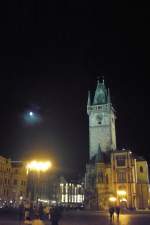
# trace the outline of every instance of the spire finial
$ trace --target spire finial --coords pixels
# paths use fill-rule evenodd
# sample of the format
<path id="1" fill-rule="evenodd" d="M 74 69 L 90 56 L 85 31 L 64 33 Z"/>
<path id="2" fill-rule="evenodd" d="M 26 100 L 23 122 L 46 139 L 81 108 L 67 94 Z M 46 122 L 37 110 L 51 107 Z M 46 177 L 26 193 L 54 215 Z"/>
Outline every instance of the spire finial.
<path id="1" fill-rule="evenodd" d="M 109 103 L 111 103 L 110 92 L 109 88 L 108 88 L 107 101 Z"/>
<path id="2" fill-rule="evenodd" d="M 97 84 L 101 83 L 100 82 L 100 76 L 98 74 L 97 79 Z"/>
<path id="3" fill-rule="evenodd" d="M 100 73 L 101 75 L 102 82 L 104 85 L 104 73 Z"/>
<path id="4" fill-rule="evenodd" d="M 104 83 L 104 73 L 100 73 L 99 75 L 98 73 L 97 80 L 98 85 L 99 84 L 101 79 L 103 85 Z"/>
<path id="5" fill-rule="evenodd" d="M 88 100 L 87 105 L 90 106 L 91 104 L 91 98 L 90 91 L 88 91 Z"/>

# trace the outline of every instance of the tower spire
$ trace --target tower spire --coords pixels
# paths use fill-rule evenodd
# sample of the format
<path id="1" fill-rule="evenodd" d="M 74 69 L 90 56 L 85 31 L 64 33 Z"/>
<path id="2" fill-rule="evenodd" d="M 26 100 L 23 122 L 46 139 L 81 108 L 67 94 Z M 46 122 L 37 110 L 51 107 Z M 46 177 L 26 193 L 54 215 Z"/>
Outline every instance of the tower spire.
<path id="1" fill-rule="evenodd" d="M 102 79 L 102 84 L 105 84 L 104 79 L 104 73 L 101 73 Z"/>
<path id="2" fill-rule="evenodd" d="M 104 73 L 99 73 L 101 74 L 97 76 L 97 84 L 101 84 L 99 83 L 104 84 L 105 84 L 104 79 Z"/>
<path id="3" fill-rule="evenodd" d="M 101 76 L 101 81 L 99 80 L 99 76 L 97 80 L 97 85 L 95 93 L 94 98 L 93 104 L 96 105 L 106 104 L 107 102 L 107 90 L 105 86 L 104 80 L 104 76 L 103 79 Z"/>
<path id="4" fill-rule="evenodd" d="M 90 106 L 91 104 L 91 95 L 89 90 L 88 93 L 88 97 L 87 106 Z"/>

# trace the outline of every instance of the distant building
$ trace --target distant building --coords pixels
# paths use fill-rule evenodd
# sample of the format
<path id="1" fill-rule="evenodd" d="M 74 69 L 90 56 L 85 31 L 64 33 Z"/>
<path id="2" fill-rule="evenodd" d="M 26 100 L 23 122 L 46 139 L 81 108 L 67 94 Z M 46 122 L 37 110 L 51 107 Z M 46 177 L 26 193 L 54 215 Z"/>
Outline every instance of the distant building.
<path id="1" fill-rule="evenodd" d="M 11 164 L 11 160 L 6 158 L 2 156 L 0 156 L 0 199 L 1 201 L 5 200 L 4 201 L 11 198 L 11 186 L 10 188 L 11 180 L 11 175 L 12 169 Z"/>
<path id="2" fill-rule="evenodd" d="M 0 156 L 0 201 L 2 202 L 6 201 L 5 202 L 13 203 L 12 202 L 17 204 L 26 197 L 26 192 L 27 178 L 25 166 L 22 162 L 14 162 L 10 160 L 12 159 L 8 159 L 4 157 Z"/>
<path id="3" fill-rule="evenodd" d="M 99 209 L 104 209 L 108 208 L 110 204 L 118 204 L 125 207 L 130 208 L 139 208 L 143 209 L 148 208 L 149 190 L 149 175 L 147 162 L 143 158 L 136 156 L 129 150 L 117 150 L 116 145 L 115 118 L 116 120 L 115 111 L 111 103 L 109 90 L 107 90 L 103 80 L 101 84 L 98 80 L 93 102 L 89 93 L 88 98 L 87 111 L 89 118 L 89 146 L 90 158 L 89 163 L 86 167 L 85 184 L 85 203 L 88 208 Z"/>

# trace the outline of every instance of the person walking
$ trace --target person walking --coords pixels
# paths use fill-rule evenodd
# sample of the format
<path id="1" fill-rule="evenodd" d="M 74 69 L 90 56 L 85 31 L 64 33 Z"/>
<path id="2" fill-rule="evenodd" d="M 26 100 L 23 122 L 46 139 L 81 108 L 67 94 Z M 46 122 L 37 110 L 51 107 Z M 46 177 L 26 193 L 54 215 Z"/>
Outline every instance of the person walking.
<path id="1" fill-rule="evenodd" d="M 39 210 L 38 208 L 39 213 L 38 211 L 40 218 L 41 219 L 43 219 L 44 212 L 43 205 L 41 202 L 39 205 Z"/>
<path id="2" fill-rule="evenodd" d="M 112 205 L 109 209 L 110 219 L 111 221 L 114 220 L 114 214 L 115 210 L 113 206 Z"/>
<path id="3" fill-rule="evenodd" d="M 33 203 L 30 203 L 29 214 L 29 216 L 31 219 L 32 220 L 34 216 L 34 212 Z"/>
<path id="4" fill-rule="evenodd" d="M 25 218 L 29 217 L 29 213 L 30 207 L 29 201 L 28 200 L 25 204 Z"/>
<path id="5" fill-rule="evenodd" d="M 120 210 L 120 206 L 116 206 L 115 211 L 117 215 L 117 219 L 119 220 Z"/>
<path id="6" fill-rule="evenodd" d="M 32 225 L 32 222 L 30 217 L 27 217 L 25 220 L 23 225 Z"/>
<path id="7" fill-rule="evenodd" d="M 44 225 L 44 222 L 41 220 L 39 215 L 35 215 L 35 217 L 32 221 L 32 225 Z"/>
<path id="8" fill-rule="evenodd" d="M 58 224 L 61 216 L 59 207 L 56 206 L 56 207 L 51 210 L 51 224 L 54 225 L 60 225 Z"/>
<path id="9" fill-rule="evenodd" d="M 25 208 L 23 203 L 22 202 L 19 206 L 19 221 L 23 221 L 25 216 Z"/>

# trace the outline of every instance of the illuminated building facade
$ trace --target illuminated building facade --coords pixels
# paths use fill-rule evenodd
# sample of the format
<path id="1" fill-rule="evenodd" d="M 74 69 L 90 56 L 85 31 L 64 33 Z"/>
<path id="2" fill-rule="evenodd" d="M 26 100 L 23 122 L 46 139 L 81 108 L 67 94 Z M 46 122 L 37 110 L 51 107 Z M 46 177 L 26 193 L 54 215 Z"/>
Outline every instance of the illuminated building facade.
<path id="1" fill-rule="evenodd" d="M 116 139 L 115 122 L 116 118 L 115 113 L 115 111 L 111 103 L 109 89 L 107 90 L 105 86 L 104 79 L 101 84 L 98 80 L 97 85 L 93 101 L 91 103 L 91 96 L 89 91 L 89 93 L 87 107 L 87 111 L 89 118 L 89 147 L 90 159 L 91 161 L 93 157 L 98 154 L 99 145 L 103 152 L 108 152 L 111 148 L 111 150 L 115 150 L 116 148 Z"/>
<path id="2" fill-rule="evenodd" d="M 84 200 L 84 190 L 82 184 L 66 183 L 62 183 L 61 182 L 60 187 L 59 202 L 63 204 L 83 204 Z"/>
<path id="3" fill-rule="evenodd" d="M 57 180 L 57 182 L 53 183 L 53 197 L 52 201 L 62 205 L 69 206 L 74 206 L 83 205 L 84 199 L 84 184 L 81 182 L 67 182 L 65 178 L 63 177 L 59 177 Z"/>
<path id="4" fill-rule="evenodd" d="M 103 80 L 101 84 L 98 80 L 97 87 L 95 93 L 93 102 L 91 102 L 91 95 L 88 96 L 87 112 L 89 117 L 89 142 L 90 160 L 86 167 L 85 184 L 85 203 L 88 208 L 103 209 L 107 209 L 111 203 L 123 206 L 129 208 L 138 208 L 144 209 L 148 208 L 149 190 L 149 175 L 147 162 L 143 158 L 136 156 L 129 150 L 117 150 L 116 145 L 115 118 L 115 111 L 112 106 L 110 98 L 110 95 L 105 86 L 104 82 Z"/>
<path id="5" fill-rule="evenodd" d="M 11 172 L 12 170 L 11 177 L 11 199 L 14 201 L 19 202 L 26 199 L 27 183 L 27 176 L 26 167 L 24 163 L 20 161 L 12 161 L 11 164 Z"/>
<path id="6" fill-rule="evenodd" d="M 4 200 L 10 199 L 11 195 L 11 190 L 10 186 L 11 180 L 11 160 L 6 158 L 2 156 L 0 156 L 0 200 L 2 201 L 6 201 Z"/>

